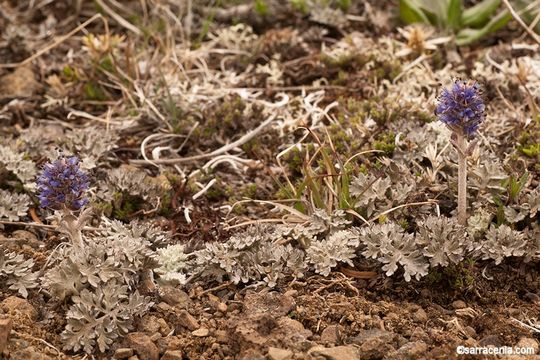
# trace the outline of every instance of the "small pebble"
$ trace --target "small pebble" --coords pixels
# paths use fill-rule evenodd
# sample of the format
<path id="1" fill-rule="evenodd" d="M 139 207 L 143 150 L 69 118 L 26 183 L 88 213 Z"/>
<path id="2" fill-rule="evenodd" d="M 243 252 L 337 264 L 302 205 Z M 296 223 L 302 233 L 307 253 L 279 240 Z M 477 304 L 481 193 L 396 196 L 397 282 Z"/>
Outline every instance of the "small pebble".
<path id="1" fill-rule="evenodd" d="M 200 328 L 192 332 L 192 335 L 199 337 L 205 337 L 209 335 L 209 330 L 206 328 Z"/>

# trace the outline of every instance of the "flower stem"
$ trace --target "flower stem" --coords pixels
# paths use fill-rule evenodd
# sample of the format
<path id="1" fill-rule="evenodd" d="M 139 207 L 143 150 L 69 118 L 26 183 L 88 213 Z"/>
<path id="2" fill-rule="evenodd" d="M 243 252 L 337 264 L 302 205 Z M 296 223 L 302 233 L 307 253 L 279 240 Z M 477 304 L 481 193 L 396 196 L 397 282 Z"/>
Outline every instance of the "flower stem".
<path id="1" fill-rule="evenodd" d="M 81 229 L 79 225 L 79 220 L 71 211 L 66 208 L 62 210 L 63 215 L 61 225 L 62 230 L 68 235 L 74 246 L 78 247 L 82 247 L 83 243 Z"/>
<path id="2" fill-rule="evenodd" d="M 458 223 L 466 227 L 467 221 L 467 153 L 467 140 L 463 134 L 457 134 L 456 144 L 458 155 L 458 205 L 457 209 L 458 219 Z"/>

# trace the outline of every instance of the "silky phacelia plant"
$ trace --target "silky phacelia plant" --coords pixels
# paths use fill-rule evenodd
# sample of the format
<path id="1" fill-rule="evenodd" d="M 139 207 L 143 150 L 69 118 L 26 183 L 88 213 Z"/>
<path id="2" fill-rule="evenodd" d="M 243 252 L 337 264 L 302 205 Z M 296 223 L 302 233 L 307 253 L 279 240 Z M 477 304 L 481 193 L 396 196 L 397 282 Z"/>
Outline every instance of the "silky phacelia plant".
<path id="1" fill-rule="evenodd" d="M 87 174 L 80 169 L 80 161 L 78 157 L 74 156 L 69 157 L 61 156 L 57 160 L 47 163 L 44 167 L 43 172 L 37 181 L 39 191 L 38 196 L 41 207 L 58 210 L 65 209 L 75 211 L 80 209 L 89 202 L 85 195 L 85 193 L 89 186 L 89 179 Z"/>
<path id="2" fill-rule="evenodd" d="M 457 79 L 450 89 L 443 89 L 437 106 L 435 112 L 439 119 L 449 127 L 453 132 L 462 134 L 468 136 L 473 136 L 476 132 L 480 124 L 484 121 L 485 115 L 485 107 L 480 86 L 477 82 L 461 80 Z"/>
<path id="3" fill-rule="evenodd" d="M 467 157 L 472 151 L 475 143 L 468 144 L 467 138 L 474 137 L 480 125 L 484 121 L 485 115 L 485 107 L 481 92 L 480 85 L 476 82 L 457 79 L 450 89 L 443 89 L 439 97 L 437 106 L 435 112 L 441 122 L 447 125 L 452 132 L 451 141 L 455 148 L 458 154 L 458 207 L 457 209 L 458 221 L 461 225 L 466 225 L 467 221 L 466 209 L 467 207 Z"/>

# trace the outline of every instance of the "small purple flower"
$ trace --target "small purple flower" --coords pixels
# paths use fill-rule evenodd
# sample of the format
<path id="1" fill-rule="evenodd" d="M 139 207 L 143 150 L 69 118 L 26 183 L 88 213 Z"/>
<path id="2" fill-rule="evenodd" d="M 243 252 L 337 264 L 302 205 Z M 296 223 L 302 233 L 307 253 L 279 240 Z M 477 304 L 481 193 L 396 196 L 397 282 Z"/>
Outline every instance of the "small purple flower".
<path id="1" fill-rule="evenodd" d="M 469 136 L 473 136 L 484 119 L 484 115 L 485 107 L 484 102 L 481 96 L 481 89 L 479 83 L 472 81 L 467 81 L 456 79 L 451 89 L 444 89 L 439 97 L 435 113 L 441 121 L 447 125 L 451 130 Z"/>
<path id="2" fill-rule="evenodd" d="M 38 191 L 38 197 L 40 201 L 40 206 L 44 208 L 60 209 L 64 207 L 71 210 L 78 210 L 88 203 L 88 199 L 83 195 L 89 186 L 89 179 L 87 174 L 79 168 L 80 160 L 75 156 L 70 157 L 60 156 L 56 161 L 45 164 L 42 175 L 37 179 Z"/>

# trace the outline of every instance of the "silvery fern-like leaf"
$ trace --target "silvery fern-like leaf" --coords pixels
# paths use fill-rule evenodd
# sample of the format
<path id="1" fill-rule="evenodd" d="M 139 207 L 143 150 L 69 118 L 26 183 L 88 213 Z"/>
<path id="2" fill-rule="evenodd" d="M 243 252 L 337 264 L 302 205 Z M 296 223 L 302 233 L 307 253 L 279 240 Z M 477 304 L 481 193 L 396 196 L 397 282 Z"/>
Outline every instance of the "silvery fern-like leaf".
<path id="1" fill-rule="evenodd" d="M 504 206 L 503 210 L 504 214 L 504 217 L 506 221 L 512 224 L 514 224 L 523 220 L 530 214 L 529 210 L 525 207 L 521 205 L 516 205 L 518 206 Z"/>
<path id="2" fill-rule="evenodd" d="M 80 294 L 83 289 L 99 288 L 111 281 L 117 281 L 133 288 L 138 280 L 137 274 L 143 269 L 151 269 L 156 266 L 155 253 L 151 248 L 151 244 L 144 236 L 134 236 L 141 233 L 119 223 L 113 222 L 110 227 L 90 239 L 86 239 L 85 244 L 82 248 L 69 247 L 60 250 L 59 255 L 52 258 L 54 266 L 46 271 L 43 280 L 43 286 L 50 290 L 55 296 L 62 300 L 67 297 Z"/>
<path id="3" fill-rule="evenodd" d="M 387 192 L 393 182 L 388 178 L 378 178 L 372 175 L 364 175 L 362 173 L 352 179 L 350 186 L 350 192 L 356 201 L 356 206 L 365 208 L 368 216 L 372 215 L 376 209 L 376 201 L 385 201 L 387 198 Z"/>
<path id="4" fill-rule="evenodd" d="M 89 354 L 93 352 L 96 346 L 101 352 L 105 352 L 119 337 L 123 336 L 132 329 L 134 317 L 143 314 L 154 304 L 147 299 L 141 296 L 136 292 L 129 294 L 127 286 L 111 282 L 99 288 L 94 292 L 84 289 L 79 296 L 74 296 L 72 305 L 66 315 L 67 325 L 61 336 L 64 342 L 64 349 L 76 351 L 82 350 Z"/>
<path id="5" fill-rule="evenodd" d="M 384 264 L 382 268 L 386 273 L 387 277 L 393 275 L 398 269 L 399 265 L 403 266 L 405 271 L 404 276 L 406 281 L 410 281 L 413 276 L 417 279 L 427 274 L 429 263 L 423 255 L 412 234 L 405 233 L 401 227 L 395 223 L 386 223 L 384 224 L 374 225 L 369 228 L 365 228 L 360 231 L 360 251 L 366 257 L 375 259 Z"/>
<path id="6" fill-rule="evenodd" d="M 505 257 L 516 256 L 522 256 L 526 253 L 528 244 L 527 240 L 523 233 L 512 229 L 506 225 L 502 225 L 498 227 L 492 226 L 486 233 L 485 238 L 481 243 L 479 250 L 478 250 L 483 260 L 490 259 L 494 259 L 496 265 L 500 264 Z"/>
<path id="7" fill-rule="evenodd" d="M 17 152 L 9 147 L 0 145 L 0 163 L 4 168 L 13 173 L 26 185 L 30 187 L 34 186 L 33 181 L 37 173 L 36 167 L 33 161 L 25 159 L 24 154 Z"/>
<path id="8" fill-rule="evenodd" d="M 359 244 L 359 237 L 357 229 L 349 229 L 347 230 L 342 230 L 332 233 L 325 240 L 313 242 L 310 247 L 306 250 L 306 256 L 308 261 L 314 268 L 316 272 L 325 276 L 329 274 L 332 268 L 334 268 L 338 263 L 343 262 L 353 266 L 352 261 L 356 256 L 356 250 Z"/>
<path id="9" fill-rule="evenodd" d="M 26 215 L 28 210 L 31 203 L 29 195 L 23 194 L 12 193 L 8 191 L 0 189 L 0 218 L 6 219 L 10 221 L 18 221 L 22 217 Z"/>
<path id="10" fill-rule="evenodd" d="M 287 276 L 302 277 L 305 267 L 305 263 L 302 251 L 289 245 L 281 245 L 272 243 L 276 238 L 276 231 L 281 232 L 283 228 L 267 226 L 254 226 L 234 235 L 226 243 L 207 243 L 204 249 L 191 253 L 196 257 L 191 263 L 191 273 L 197 273 L 201 276 L 210 276 L 220 278 L 226 275 L 235 283 L 255 281 L 262 281 L 271 287 L 275 286 L 278 280 Z"/>
<path id="11" fill-rule="evenodd" d="M 89 127 L 91 128 L 77 129 L 73 130 L 65 134 L 61 141 L 60 145 L 71 153 L 76 154 L 82 159 L 82 168 L 89 170 L 97 167 L 100 160 L 111 150 L 115 147 L 119 136 L 113 131 L 105 131 L 104 129 L 96 127 Z"/>
<path id="12" fill-rule="evenodd" d="M 123 166 L 109 171 L 105 187 L 109 191 L 102 192 L 106 200 L 113 200 L 115 192 L 116 193 L 128 194 L 132 196 L 138 196 L 145 200 L 157 203 L 158 199 L 162 193 L 166 185 L 165 184 L 159 185 L 155 180 L 155 179 L 149 176 L 143 171 L 139 169 L 127 166 Z"/>
<path id="13" fill-rule="evenodd" d="M 396 204 L 401 204 L 406 200 L 409 195 L 415 188 L 415 187 L 414 183 L 399 183 L 400 182 L 393 184 L 390 190 L 391 190 L 391 200 Z"/>
<path id="14" fill-rule="evenodd" d="M 83 274 L 79 270 L 78 263 L 69 257 L 63 259 L 61 263 L 45 273 L 44 277 L 42 281 L 42 285 L 58 298 L 62 300 L 69 296 L 79 294 L 79 291 L 84 288 L 86 281 Z"/>
<path id="15" fill-rule="evenodd" d="M 6 250 L 0 247 L 0 281 L 5 281 L 11 290 L 16 290 L 19 294 L 25 298 L 28 296 L 28 289 L 36 288 L 38 285 L 38 272 L 31 272 L 35 262 L 31 259 L 24 259 L 23 255 L 5 251 Z"/>
<path id="16" fill-rule="evenodd" d="M 477 190 L 481 192 L 487 192 L 495 190 L 498 191 L 505 190 L 501 185 L 503 180 L 507 179 L 508 175 L 504 172 L 500 163 L 496 162 L 487 161 L 482 163 L 477 167 L 472 167 L 470 175 L 471 173 L 470 187 Z"/>
<path id="17" fill-rule="evenodd" d="M 431 266 L 447 266 L 451 263 L 456 264 L 461 261 L 464 257 L 465 248 L 469 241 L 466 228 L 459 225 L 456 220 L 442 217 L 431 216 L 418 223 L 419 231 L 416 235 L 416 243 L 421 246 L 423 255 L 429 258 Z"/>
<path id="18" fill-rule="evenodd" d="M 307 238 L 312 238 L 321 235 L 323 236 L 329 232 L 335 231 L 344 228 L 352 222 L 347 219 L 344 211 L 338 209 L 333 211 L 332 214 L 328 214 L 324 209 L 315 209 L 307 224 L 302 224 L 295 227 L 295 234 L 301 234 Z"/>
<path id="19" fill-rule="evenodd" d="M 540 210 L 540 185 L 530 193 L 529 193 L 523 206 L 526 206 L 528 209 L 530 218 L 534 218 Z"/>
<path id="20" fill-rule="evenodd" d="M 403 265 L 404 271 L 404 277 L 405 281 L 409 282 L 413 276 L 416 280 L 420 280 L 424 276 L 428 274 L 429 264 L 425 259 L 421 251 L 417 250 L 412 252 L 404 254 L 400 260 L 400 264 Z"/>
<path id="21" fill-rule="evenodd" d="M 390 242 L 392 238 L 400 236 L 403 232 L 403 229 L 395 223 L 392 222 L 379 225 L 375 225 L 369 228 L 362 228 L 360 231 L 360 237 L 362 246 L 361 250 L 362 254 L 367 258 L 375 259 L 383 254 L 384 248 L 386 242 Z"/>

